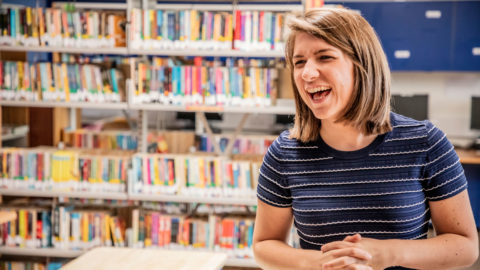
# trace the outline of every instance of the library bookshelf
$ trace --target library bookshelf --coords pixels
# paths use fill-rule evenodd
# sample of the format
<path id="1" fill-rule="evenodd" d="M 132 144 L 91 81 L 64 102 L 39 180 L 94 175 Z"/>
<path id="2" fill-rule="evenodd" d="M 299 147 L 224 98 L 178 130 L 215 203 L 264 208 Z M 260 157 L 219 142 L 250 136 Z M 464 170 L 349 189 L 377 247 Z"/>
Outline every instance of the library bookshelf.
<path id="1" fill-rule="evenodd" d="M 40 100 L 36 101 L 12 100 L 0 99 L 0 110 L 5 107 L 47 107 L 68 109 L 70 126 L 77 122 L 78 109 L 139 111 L 139 118 L 137 131 L 139 139 L 138 152 L 146 154 L 146 143 L 148 116 L 148 111 L 196 112 L 197 124 L 204 127 L 200 131 L 213 137 L 204 113 L 209 112 L 236 113 L 244 114 L 244 120 L 251 114 L 295 114 L 293 100 L 279 98 L 275 99 L 274 105 L 263 106 L 253 105 L 248 106 L 224 104 L 171 104 L 136 102 L 132 98 L 138 91 L 138 63 L 151 56 L 159 56 L 241 58 L 265 58 L 280 59 L 285 57 L 280 45 L 274 50 L 245 49 L 248 44 L 232 49 L 233 43 L 221 46 L 199 49 L 194 47 L 184 48 L 167 45 L 168 49 L 160 47 L 165 45 L 147 47 L 149 42 L 145 32 L 139 46 L 135 41 L 135 31 L 144 31 L 135 28 L 135 14 L 163 10 L 170 15 L 183 10 L 188 10 L 194 14 L 205 11 L 202 15 L 209 16 L 207 12 L 212 12 L 219 16 L 227 16 L 223 23 L 232 25 L 241 21 L 233 21 L 235 13 L 239 18 L 240 14 L 250 16 L 268 13 L 277 24 L 284 19 L 280 13 L 304 9 L 301 2 L 283 1 L 259 5 L 253 3 L 243 4 L 219 4 L 212 2 L 189 4 L 161 4 L 151 1 L 128 0 L 124 3 L 86 3 L 76 2 L 74 7 L 80 10 L 87 9 L 98 11 L 109 10 L 124 12 L 127 21 L 125 29 L 126 46 L 116 47 L 97 47 L 93 48 L 70 46 L 46 46 L 0 45 L 0 51 L 21 52 L 82 54 L 87 55 L 104 54 L 124 57 L 129 59 L 129 71 L 125 80 L 125 96 L 121 101 L 115 102 L 55 101 Z M 194 204 L 256 206 L 256 197 L 246 197 L 219 196 L 213 197 L 178 194 L 163 195 L 131 192 L 130 187 L 132 180 L 128 179 L 126 191 L 120 192 L 97 192 L 41 190 L 6 187 L 0 188 L 0 195 L 6 196 L 46 198 L 53 198 L 57 201 L 67 198 L 111 200 L 144 202 L 161 202 Z M 76 258 L 85 251 L 56 248 L 31 248 L 2 246 L 0 250 L 0 254 L 9 255 L 66 258 Z M 225 266 L 244 267 L 258 267 L 253 259 L 237 258 L 229 258 Z M 243 119 L 234 134 L 232 143 L 241 132 L 245 122 Z M 67 2 L 54 2 L 51 7 L 64 7 Z M 239 45 L 242 41 L 231 32 L 231 43 L 236 37 Z M 217 151 L 218 155 L 229 156 L 230 152 L 224 153 Z M 259 22 L 247 21 L 248 26 Z M 260 35 L 256 31 L 250 35 Z M 229 37 L 227 32 L 222 38 Z M 248 29 L 242 31 L 252 31 Z"/>

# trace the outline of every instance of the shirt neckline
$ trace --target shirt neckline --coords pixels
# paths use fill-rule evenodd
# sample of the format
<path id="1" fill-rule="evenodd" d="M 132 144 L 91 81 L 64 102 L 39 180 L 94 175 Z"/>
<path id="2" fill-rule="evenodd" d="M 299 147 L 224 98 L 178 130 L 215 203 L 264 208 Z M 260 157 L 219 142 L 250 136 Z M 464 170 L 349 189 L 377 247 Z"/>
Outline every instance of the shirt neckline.
<path id="1" fill-rule="evenodd" d="M 387 133 L 378 135 L 370 144 L 365 147 L 358 150 L 350 151 L 343 151 L 335 149 L 328 145 L 320 135 L 317 143 L 319 148 L 325 152 L 333 157 L 337 158 L 346 159 L 352 159 L 366 157 L 371 153 L 372 153 L 376 150 L 378 146 L 384 142 L 385 137 Z"/>

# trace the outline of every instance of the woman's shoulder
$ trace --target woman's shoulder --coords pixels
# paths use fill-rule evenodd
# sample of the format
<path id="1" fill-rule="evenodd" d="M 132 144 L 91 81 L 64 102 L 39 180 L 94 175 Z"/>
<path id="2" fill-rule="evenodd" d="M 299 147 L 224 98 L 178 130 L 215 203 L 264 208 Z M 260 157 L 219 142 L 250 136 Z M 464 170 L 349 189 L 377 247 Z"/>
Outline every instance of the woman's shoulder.
<path id="1" fill-rule="evenodd" d="M 413 119 L 406 116 L 391 112 L 391 120 L 392 130 L 390 133 L 390 139 L 394 139 L 423 138 L 427 138 L 431 132 L 436 127 L 428 120 L 421 120 L 423 121 Z"/>
<path id="2" fill-rule="evenodd" d="M 315 149 L 319 147 L 313 142 L 309 143 L 304 143 L 296 139 L 291 137 L 289 130 L 285 130 L 276 138 L 272 144 L 269 149 L 270 152 L 278 156 L 282 156 L 285 155 L 290 156 L 294 154 L 296 155 L 305 152 L 302 150 L 311 149 Z"/>

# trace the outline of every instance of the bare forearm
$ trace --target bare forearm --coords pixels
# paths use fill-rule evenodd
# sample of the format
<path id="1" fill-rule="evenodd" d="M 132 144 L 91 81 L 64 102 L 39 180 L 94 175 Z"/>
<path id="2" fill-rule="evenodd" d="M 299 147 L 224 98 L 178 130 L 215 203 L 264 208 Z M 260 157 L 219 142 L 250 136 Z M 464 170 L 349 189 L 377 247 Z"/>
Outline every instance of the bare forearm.
<path id="1" fill-rule="evenodd" d="M 277 240 L 266 240 L 254 244 L 253 248 L 254 248 L 255 259 L 262 269 L 268 270 L 269 269 L 287 270 L 296 269 L 314 269 L 312 268 L 306 268 L 313 265 L 308 266 L 306 262 L 311 260 L 310 257 L 319 255 L 323 252 L 319 251 L 296 249 L 289 246 L 284 242 Z"/>
<path id="2" fill-rule="evenodd" d="M 448 269 L 468 266 L 474 263 L 478 255 L 478 241 L 475 239 L 470 239 L 466 237 L 454 234 L 443 234 L 433 238 L 420 240 L 386 240 L 385 247 L 390 247 L 385 255 L 389 256 L 390 260 L 394 265 L 418 269 Z"/>

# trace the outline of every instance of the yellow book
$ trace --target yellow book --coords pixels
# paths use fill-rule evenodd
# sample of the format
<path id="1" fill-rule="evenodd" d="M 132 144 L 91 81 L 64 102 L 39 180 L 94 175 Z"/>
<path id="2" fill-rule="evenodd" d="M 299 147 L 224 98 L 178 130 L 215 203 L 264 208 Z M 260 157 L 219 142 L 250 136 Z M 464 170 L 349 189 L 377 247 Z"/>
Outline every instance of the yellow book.
<path id="1" fill-rule="evenodd" d="M 23 81 L 24 83 L 24 73 L 23 62 L 19 61 L 17 63 L 18 83 L 17 81 L 18 85 L 18 86 L 16 90 L 18 91 L 20 90 L 24 90 Z"/>
<path id="2" fill-rule="evenodd" d="M 22 240 L 21 244 L 20 242 L 20 247 L 25 247 L 25 243 L 27 232 L 27 223 L 28 225 L 26 218 L 26 211 L 24 210 L 19 210 L 18 213 L 19 231 L 18 233 Z"/>
<path id="3" fill-rule="evenodd" d="M 114 219 L 116 218 L 114 217 L 110 217 L 108 221 L 109 221 L 110 229 L 113 241 L 114 246 L 119 246 L 119 241 L 118 236 L 116 232 L 115 223 Z"/>
<path id="4" fill-rule="evenodd" d="M 254 68 L 255 76 L 255 87 L 256 97 L 264 97 L 264 96 L 261 90 L 260 83 L 261 73 L 261 69 L 259 68 Z"/>
<path id="5" fill-rule="evenodd" d="M 82 241 L 85 242 L 89 242 L 89 217 L 88 213 L 81 213 L 82 219 L 81 217 L 82 223 L 82 230 L 81 228 L 82 234 Z"/>
<path id="6" fill-rule="evenodd" d="M 190 10 L 190 38 L 193 42 L 194 41 L 198 39 L 198 28 L 199 30 L 198 23 L 198 12 L 195 10 Z"/>
<path id="7" fill-rule="evenodd" d="M 251 89 L 251 85 L 250 78 L 249 76 L 245 76 L 244 79 L 244 89 L 243 98 L 250 98 Z"/>
<path id="8" fill-rule="evenodd" d="M 220 39 L 221 33 L 220 35 L 221 29 L 221 15 L 218 13 L 214 15 L 214 21 L 213 36 L 213 40 L 216 41 L 220 41 Z"/>
<path id="9" fill-rule="evenodd" d="M 199 181 L 197 182 L 197 186 L 203 188 L 205 187 L 206 178 L 205 175 L 205 162 L 203 158 L 199 158 L 195 160 L 199 161 L 198 162 L 198 173 Z"/>
<path id="10" fill-rule="evenodd" d="M 221 170 L 221 163 L 220 159 L 216 158 L 215 157 L 214 164 L 215 180 L 214 178 L 215 186 L 217 187 L 222 187 Z"/>
<path id="11" fill-rule="evenodd" d="M 67 67 L 66 63 L 62 63 L 61 66 L 61 71 L 63 83 L 63 89 L 65 93 L 65 99 L 67 102 L 70 101 L 70 96 L 69 81 L 68 76 Z"/>
<path id="12" fill-rule="evenodd" d="M 104 232 L 104 236 L 103 243 L 107 246 L 111 246 L 111 239 L 110 222 L 110 216 L 107 214 L 105 214 L 103 220 Z"/>
<path id="13" fill-rule="evenodd" d="M 160 181 L 159 174 L 159 168 L 158 163 L 160 158 L 158 157 L 153 157 L 153 158 L 149 160 L 153 162 L 154 172 L 154 181 L 153 179 L 154 185 L 162 185 L 165 183 L 162 181 Z"/>
<path id="14" fill-rule="evenodd" d="M 32 26 L 32 11 L 31 7 L 27 7 L 26 10 L 26 20 L 27 28 L 31 28 Z M 27 30 L 24 34 L 25 37 L 28 37 L 28 32 Z"/>

